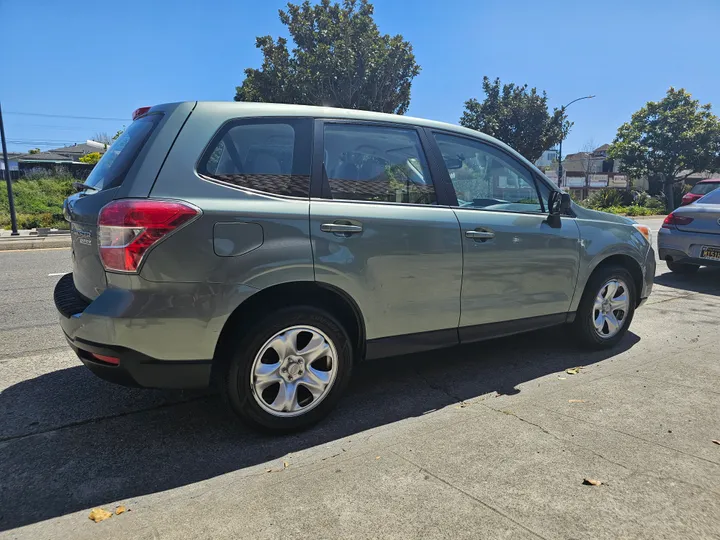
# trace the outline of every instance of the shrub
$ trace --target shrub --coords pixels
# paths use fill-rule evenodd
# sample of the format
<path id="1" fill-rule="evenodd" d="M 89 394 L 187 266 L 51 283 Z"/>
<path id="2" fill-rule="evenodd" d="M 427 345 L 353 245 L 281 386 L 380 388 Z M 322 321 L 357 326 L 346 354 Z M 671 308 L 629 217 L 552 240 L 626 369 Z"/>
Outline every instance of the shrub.
<path id="1" fill-rule="evenodd" d="M 75 179 L 67 173 L 63 176 L 51 177 L 49 171 L 44 171 L 45 176 L 37 176 L 31 179 L 24 179 L 13 182 L 13 189 L 15 205 L 18 221 L 18 227 L 23 229 L 41 227 L 50 227 L 67 228 L 68 224 L 62 217 L 62 208 L 63 200 L 73 192 L 72 183 Z M 6 189 L 1 189 L 0 194 L 0 227 L 6 228 L 10 226 L 9 206 Z M 39 170 L 36 174 L 40 174 Z"/>
<path id="2" fill-rule="evenodd" d="M 606 209 L 615 206 L 621 206 L 623 203 L 623 195 L 617 190 L 609 188 L 604 188 L 592 194 L 586 200 L 586 206 L 590 208 L 599 209 Z"/>

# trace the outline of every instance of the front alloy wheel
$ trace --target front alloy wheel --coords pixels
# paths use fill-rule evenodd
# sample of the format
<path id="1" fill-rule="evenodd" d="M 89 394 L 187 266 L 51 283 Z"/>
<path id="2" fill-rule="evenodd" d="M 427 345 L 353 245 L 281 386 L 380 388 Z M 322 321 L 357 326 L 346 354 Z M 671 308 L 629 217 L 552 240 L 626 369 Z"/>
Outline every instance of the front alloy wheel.
<path id="1" fill-rule="evenodd" d="M 595 299 L 592 316 L 595 330 L 602 339 L 608 339 L 614 337 L 621 329 L 625 322 L 626 315 L 629 310 L 629 300 L 628 287 L 623 280 L 614 278 L 607 281 L 601 288 Z"/>

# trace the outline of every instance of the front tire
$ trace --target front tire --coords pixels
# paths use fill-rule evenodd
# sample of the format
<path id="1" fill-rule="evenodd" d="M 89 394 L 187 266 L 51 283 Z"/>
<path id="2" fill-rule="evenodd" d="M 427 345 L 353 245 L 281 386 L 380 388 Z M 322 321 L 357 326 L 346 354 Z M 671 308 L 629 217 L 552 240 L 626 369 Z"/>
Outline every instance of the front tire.
<path id="1" fill-rule="evenodd" d="M 606 349 L 611 348 L 621 341 L 627 331 L 633 318 L 637 301 L 637 294 L 632 276 L 628 270 L 620 266 L 604 266 L 595 270 L 589 279 L 579 305 L 573 325 L 576 339 L 583 346 L 594 349 Z"/>
<path id="2" fill-rule="evenodd" d="M 692 264 L 684 264 L 671 261 L 666 261 L 668 267 L 673 273 L 684 274 L 694 274 L 699 270 L 700 266 Z"/>
<path id="3" fill-rule="evenodd" d="M 275 432 L 291 432 L 308 428 L 328 415 L 340 398 L 350 379 L 353 361 L 353 352 L 347 332 L 333 316 L 323 310 L 309 306 L 299 306 L 279 310 L 268 314 L 255 324 L 245 329 L 234 349 L 234 354 L 221 383 L 225 399 L 240 418 L 254 427 Z"/>

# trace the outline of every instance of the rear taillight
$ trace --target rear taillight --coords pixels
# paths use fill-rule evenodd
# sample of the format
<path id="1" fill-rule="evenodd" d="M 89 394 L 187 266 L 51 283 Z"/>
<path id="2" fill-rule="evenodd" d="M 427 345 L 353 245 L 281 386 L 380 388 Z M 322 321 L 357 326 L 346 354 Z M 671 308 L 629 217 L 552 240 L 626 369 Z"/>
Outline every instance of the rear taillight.
<path id="1" fill-rule="evenodd" d="M 139 199 L 125 199 L 111 202 L 101 209 L 98 221 L 98 238 L 100 257 L 106 270 L 131 273 L 137 272 L 144 256 L 149 249 L 170 233 L 200 215 L 200 210 L 186 203 L 174 201 Z"/>
<path id="2" fill-rule="evenodd" d="M 690 193 L 686 193 L 682 198 L 681 203 L 682 206 L 690 204 L 702 197 L 702 195 Z"/>
<path id="3" fill-rule="evenodd" d="M 672 228 L 677 226 L 681 226 L 690 224 L 694 219 L 691 217 L 679 215 L 673 214 L 675 213 L 671 213 L 666 216 L 662 226 L 664 228 Z"/>

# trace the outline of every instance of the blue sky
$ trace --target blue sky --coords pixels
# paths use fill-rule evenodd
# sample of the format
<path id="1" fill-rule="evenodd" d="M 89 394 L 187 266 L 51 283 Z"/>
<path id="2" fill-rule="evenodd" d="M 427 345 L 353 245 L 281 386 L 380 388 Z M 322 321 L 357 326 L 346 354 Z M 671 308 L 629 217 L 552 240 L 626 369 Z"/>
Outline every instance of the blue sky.
<path id="1" fill-rule="evenodd" d="M 552 106 L 559 106 L 581 95 L 596 94 L 597 98 L 574 104 L 568 111 L 575 125 L 564 145 L 564 151 L 578 151 L 591 139 L 598 145 L 611 141 L 619 125 L 647 101 L 661 98 L 669 86 L 684 87 L 702 102 L 717 103 L 716 113 L 720 113 L 720 42 L 714 34 L 720 15 L 720 0 L 626 0 L 620 1 L 540 0 L 375 0 L 376 20 L 382 33 L 401 34 L 412 43 L 423 72 L 414 80 L 409 115 L 457 123 L 467 98 L 483 96 L 481 86 L 483 76 L 532 85 L 547 92 Z M 43 0 L 0 0 L 0 48 L 3 52 L 0 98 L 5 115 L 10 150 L 24 151 L 36 146 L 46 148 L 91 137 L 97 131 L 112 133 L 129 122 L 129 114 L 139 106 L 182 100 L 231 100 L 246 67 L 260 67 L 261 55 L 254 45 L 255 36 L 285 34 L 276 12 L 286 2 L 270 0 L 207 0 L 203 2 L 176 0 L 127 0 L 123 2 L 90 2 Z M 62 115 L 128 119 L 102 121 L 8 114 L 12 111 Z"/>

